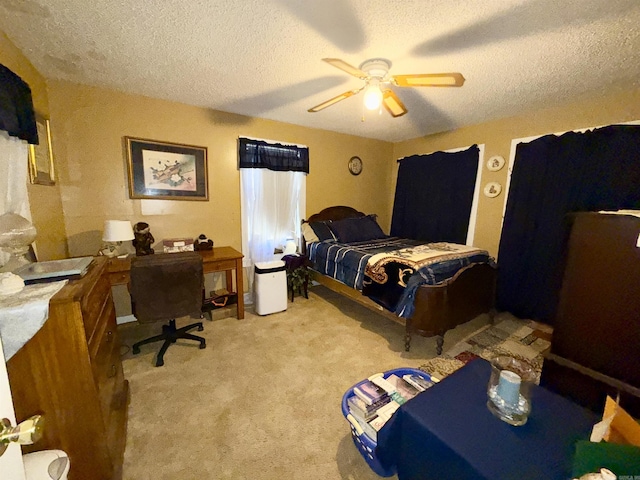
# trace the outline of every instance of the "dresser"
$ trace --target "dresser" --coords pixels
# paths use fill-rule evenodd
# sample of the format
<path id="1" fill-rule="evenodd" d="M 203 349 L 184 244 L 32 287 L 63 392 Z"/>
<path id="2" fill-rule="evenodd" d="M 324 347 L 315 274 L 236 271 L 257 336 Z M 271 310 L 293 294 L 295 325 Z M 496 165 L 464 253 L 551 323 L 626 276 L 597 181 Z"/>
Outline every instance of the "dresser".
<path id="1" fill-rule="evenodd" d="M 610 381 L 619 382 L 637 391 L 640 387 L 640 287 L 640 218 L 635 216 L 581 212 L 569 216 L 571 227 L 567 250 L 567 257 L 551 346 L 551 355 L 544 361 L 540 384 L 598 412 L 602 412 L 606 395 L 615 398 L 619 389 L 598 377 L 603 374 Z M 640 398 L 621 390 L 621 404 L 632 416 L 640 416 Z"/>
<path id="2" fill-rule="evenodd" d="M 36 413 L 43 414 L 45 419 L 43 438 L 33 445 L 23 447 L 23 452 L 51 449 L 61 449 L 69 455 L 71 466 L 69 480 L 116 480 L 122 478 L 122 467 L 126 436 L 127 412 L 129 395 L 128 382 L 124 378 L 116 325 L 115 311 L 107 269 L 107 258 L 99 257 L 94 259 L 87 273 L 80 279 L 71 281 L 50 300 L 48 318 L 43 327 L 6 363 L 18 422 Z"/>

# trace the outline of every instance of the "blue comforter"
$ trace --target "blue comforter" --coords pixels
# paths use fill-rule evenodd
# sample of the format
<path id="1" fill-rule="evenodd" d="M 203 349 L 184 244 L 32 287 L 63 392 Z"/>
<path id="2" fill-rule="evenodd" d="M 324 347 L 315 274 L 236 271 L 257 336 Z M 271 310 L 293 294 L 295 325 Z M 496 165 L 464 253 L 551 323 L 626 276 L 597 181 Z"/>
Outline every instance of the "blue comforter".
<path id="1" fill-rule="evenodd" d="M 493 262 L 487 251 L 461 245 L 442 243 L 433 243 L 427 244 L 419 241 L 395 237 L 347 244 L 333 241 L 315 242 L 309 245 L 308 251 L 310 259 L 318 272 L 329 276 L 361 292 L 387 309 L 404 318 L 410 318 L 413 312 L 413 302 L 417 288 L 424 284 L 436 285 L 446 281 L 462 268 L 471 264 Z"/>

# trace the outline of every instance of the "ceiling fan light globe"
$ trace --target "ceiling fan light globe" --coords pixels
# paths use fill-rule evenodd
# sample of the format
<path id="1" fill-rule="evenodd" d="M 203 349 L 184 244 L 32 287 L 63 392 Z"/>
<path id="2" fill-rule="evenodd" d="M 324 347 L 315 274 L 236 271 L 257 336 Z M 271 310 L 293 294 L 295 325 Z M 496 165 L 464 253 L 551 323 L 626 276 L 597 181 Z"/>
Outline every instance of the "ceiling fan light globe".
<path id="1" fill-rule="evenodd" d="M 368 88 L 364 96 L 364 104 L 367 109 L 372 110 L 376 110 L 380 108 L 382 101 L 383 94 L 379 87 L 375 85 Z"/>

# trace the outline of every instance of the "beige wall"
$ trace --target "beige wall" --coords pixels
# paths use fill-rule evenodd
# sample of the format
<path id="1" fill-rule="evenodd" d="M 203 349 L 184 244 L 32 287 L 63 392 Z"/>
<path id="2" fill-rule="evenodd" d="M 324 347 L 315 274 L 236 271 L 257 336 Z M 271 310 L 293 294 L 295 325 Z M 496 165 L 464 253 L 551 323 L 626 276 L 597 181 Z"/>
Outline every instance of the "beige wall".
<path id="1" fill-rule="evenodd" d="M 492 156 L 501 154 L 508 162 L 512 139 L 562 132 L 570 130 L 640 120 L 640 89 L 604 95 L 519 116 L 486 123 L 403 142 L 394 145 L 393 158 L 396 159 L 415 154 L 422 154 L 479 144 L 485 144 L 485 162 Z M 493 199 L 480 195 L 474 245 L 490 250 L 491 255 L 497 255 L 500 237 L 500 231 L 505 198 L 504 193 Z M 488 171 L 484 165 L 482 172 L 481 185 L 494 181 L 500 182 L 504 188 L 508 172 L 506 167 L 497 172 Z M 392 206 L 397 170 L 396 161 L 389 164 L 389 179 L 391 187 L 391 195 L 388 205 Z"/>
<path id="2" fill-rule="evenodd" d="M 224 113 L 196 107 L 65 82 L 51 81 L 49 85 L 50 109 L 55 120 L 52 130 L 60 180 L 69 249 L 72 256 L 95 254 L 99 248 L 104 219 L 118 219 L 148 222 L 156 241 L 171 237 L 194 237 L 203 232 L 218 245 L 230 245 L 240 250 L 241 244 L 239 173 L 237 167 L 237 136 L 247 136 L 308 145 L 310 152 L 310 173 L 307 178 L 307 215 L 328 206 L 339 204 L 350 205 L 368 213 L 379 213 L 383 227 L 388 229 L 390 221 L 388 202 L 391 193 L 387 175 L 387 165 L 392 155 L 393 144 L 277 122 Z M 209 201 L 129 200 L 124 141 L 126 136 L 203 146 L 208 148 Z M 352 155 L 359 155 L 364 161 L 364 172 L 356 177 L 348 173 L 347 162 Z"/>
<path id="3" fill-rule="evenodd" d="M 35 241 L 39 260 L 47 260 L 64 258 L 68 256 L 67 246 L 59 184 L 54 186 L 34 185 L 28 185 L 28 194 L 31 208 L 32 220 L 38 232 L 38 237 Z M 40 74 L 6 36 L 3 32 L 0 32 L 0 62 L 19 76 L 30 86 L 34 105 L 36 112 L 49 118 L 49 108 L 47 86 L 45 79 Z"/>

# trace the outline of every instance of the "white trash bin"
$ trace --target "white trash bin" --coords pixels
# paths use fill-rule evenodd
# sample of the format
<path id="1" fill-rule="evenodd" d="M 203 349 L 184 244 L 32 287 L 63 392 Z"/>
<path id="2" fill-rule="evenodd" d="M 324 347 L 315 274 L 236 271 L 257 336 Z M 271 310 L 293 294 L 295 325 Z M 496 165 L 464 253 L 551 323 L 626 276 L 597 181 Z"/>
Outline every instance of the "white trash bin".
<path id="1" fill-rule="evenodd" d="M 255 299 L 255 312 L 259 315 L 265 315 L 286 310 L 288 301 L 287 292 L 286 267 L 284 261 L 277 261 L 257 263 L 255 265 L 254 285 Z"/>
<path id="2" fill-rule="evenodd" d="M 44 450 L 23 455 L 23 459 L 25 470 L 27 480 L 67 480 L 70 467 L 69 459 L 66 453 L 60 450 Z"/>

